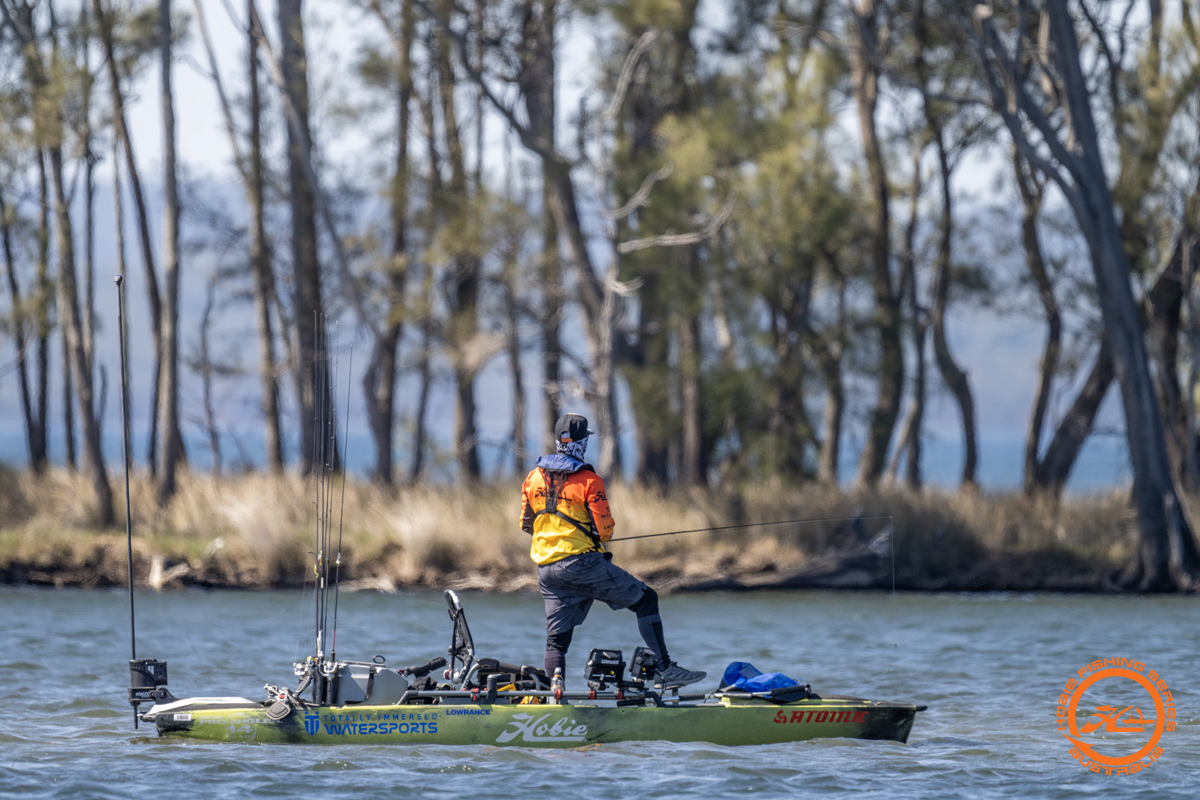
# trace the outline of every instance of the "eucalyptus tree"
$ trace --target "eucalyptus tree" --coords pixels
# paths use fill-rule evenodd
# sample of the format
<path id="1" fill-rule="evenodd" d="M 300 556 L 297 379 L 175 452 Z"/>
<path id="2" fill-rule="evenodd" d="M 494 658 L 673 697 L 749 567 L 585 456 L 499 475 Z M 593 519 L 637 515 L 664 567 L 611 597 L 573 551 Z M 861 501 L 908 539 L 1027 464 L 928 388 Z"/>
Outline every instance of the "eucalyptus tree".
<path id="1" fill-rule="evenodd" d="M 179 269 L 179 226 L 180 208 L 178 195 L 174 98 L 173 87 L 171 0 L 159 0 L 158 34 L 159 38 L 161 103 L 164 143 L 164 187 L 163 258 L 165 285 L 165 311 L 163 319 L 163 359 L 164 369 L 160 407 L 161 419 L 160 426 L 166 439 L 160 455 L 157 492 L 159 503 L 166 504 L 176 492 L 176 473 L 183 447 L 179 414 Z"/>
<path id="2" fill-rule="evenodd" d="M 55 82 L 61 68 L 58 49 L 52 46 L 49 54 L 44 52 L 45 40 L 42 36 L 35 7 L 20 0 L 0 0 L 0 14 L 6 27 L 12 30 L 21 52 L 30 89 L 39 141 L 43 144 L 49 160 L 55 224 L 55 244 L 58 266 L 57 306 L 74 376 L 85 449 L 85 471 L 89 474 L 96 502 L 97 519 L 102 526 L 111 525 L 114 519 L 113 498 L 106 471 L 93 395 L 93 383 L 83 343 L 84 338 L 77 286 L 73 229 L 64 174 L 64 145 L 67 139 L 64 104 L 67 98 Z"/>
<path id="3" fill-rule="evenodd" d="M 296 381 L 301 434 L 300 463 L 305 475 L 315 469 L 339 469 L 336 424 L 333 413 L 318 413 L 322 409 L 333 409 L 330 370 L 331 358 L 326 337 L 320 334 L 325 327 L 322 279 L 316 222 L 320 192 L 313 163 L 308 63 L 302 0 L 278 0 L 277 14 L 281 41 L 278 58 L 269 50 L 275 80 L 281 94 L 287 132 L 288 193 L 291 231 L 290 244 L 293 275 L 292 311 L 297 359 L 294 374 Z M 340 261 L 344 261 L 337 232 L 329 224 L 331 240 Z M 249 24 L 262 30 L 257 11 L 251 8 L 254 15 Z M 328 214 L 327 203 L 321 203 L 322 217 Z"/>
<path id="4" fill-rule="evenodd" d="M 532 135 L 552 151 L 556 148 L 557 103 L 556 99 L 557 69 L 555 38 L 560 5 L 558 0 L 524 0 L 515 8 L 520 22 L 521 44 L 517 51 L 518 61 L 516 81 L 524 98 Z M 554 211 L 553 175 L 549 163 L 542 162 L 541 212 L 542 240 L 540 253 L 542 306 L 540 319 L 543 363 L 542 397 L 543 401 L 543 446 L 552 446 L 554 426 L 561 411 L 562 401 L 561 371 L 562 349 L 560 330 L 566 300 L 562 279 L 558 224 Z"/>
<path id="5" fill-rule="evenodd" d="M 263 146 L 261 81 L 259 77 L 261 41 L 264 35 L 250 0 L 245 21 L 235 20 L 246 32 L 246 75 L 247 87 L 245 148 L 234 115 L 234 110 L 225 89 L 213 44 L 209 34 L 203 4 L 198 0 L 194 0 L 195 13 L 230 143 L 235 168 L 245 191 L 249 215 L 249 270 L 252 276 L 255 316 L 259 345 L 259 365 L 265 449 L 268 469 L 275 474 L 282 474 L 284 466 L 279 404 L 278 370 L 275 348 L 275 327 L 272 320 L 271 308 L 277 297 L 270 242 L 266 230 L 266 169 Z"/>
<path id="6" fill-rule="evenodd" d="M 162 304 L 146 203 L 130 130 L 127 124 L 124 84 L 137 77 L 145 59 L 157 44 L 155 36 L 153 7 L 136 8 L 131 12 L 121 12 L 114 6 L 105 8 L 102 0 L 91 0 L 94 18 L 103 52 L 111 102 L 111 119 L 114 137 L 121 144 L 134 206 L 151 323 L 154 363 L 150 403 L 147 463 L 152 475 L 157 472 L 160 397 L 163 362 Z"/>
<path id="7" fill-rule="evenodd" d="M 990 6 L 980 3 L 969 9 L 942 7 L 945 18 L 957 20 L 973 45 L 979 65 L 979 77 L 993 111 L 1001 118 L 1022 155 L 1054 184 L 1070 206 L 1090 252 L 1107 345 L 1111 348 L 1114 374 L 1121 390 L 1134 477 L 1133 500 L 1137 512 L 1140 541 L 1137 565 L 1129 580 L 1145 591 L 1163 591 L 1200 578 L 1200 553 L 1175 490 L 1162 413 L 1151 377 L 1143 323 L 1131 287 L 1131 267 L 1118 215 L 1119 207 L 1106 176 L 1100 137 L 1081 56 L 1079 33 L 1068 0 L 1047 0 L 1041 8 L 1021 0 L 1011 16 L 997 16 Z M 1040 18 L 1044 34 L 1039 41 L 1034 20 Z M 1172 552 L 1177 554 L 1178 575 L 1172 572 Z"/>
<path id="8" fill-rule="evenodd" d="M 390 187 L 390 248 L 381 270 L 385 279 L 378 288 L 384 299 L 380 309 L 381 325 L 368 319 L 367 325 L 372 334 L 372 351 L 362 382 L 369 423 L 375 443 L 376 457 L 373 480 L 388 487 L 394 482 L 393 447 L 395 420 L 395 393 L 398 374 L 398 352 L 408 312 L 406 308 L 410 267 L 410 200 L 413 190 L 410 137 L 414 82 L 414 40 L 416 36 L 416 14 L 408 0 L 386 6 L 378 0 L 372 0 L 366 5 L 385 29 L 393 54 L 391 59 L 369 50 L 363 53 L 359 71 L 366 83 L 395 97 L 395 158 Z"/>
<path id="9" fill-rule="evenodd" d="M 43 164 L 40 147 L 35 147 L 32 127 L 31 96 L 24 82 L 12 81 L 0 97 L 0 210 L 0 238 L 10 299 L 10 313 L 7 326 L 16 348 L 15 361 L 30 468 L 35 475 L 41 475 L 48 466 L 47 435 L 47 408 L 49 324 L 46 271 L 45 206 L 38 210 L 39 226 L 22 213 L 18 176 L 29 171 L 34 161 Z M 35 276 L 26 290 L 22 290 L 18 266 L 32 239 Z M 13 53 L 12 64 L 20 63 L 10 42 L 0 39 L 0 53 Z M 45 184 L 40 179 L 45 170 L 39 170 L 39 187 Z"/>
<path id="10" fill-rule="evenodd" d="M 856 155 L 842 143 L 836 117 L 848 72 L 842 53 L 819 39 L 832 22 L 828 7 L 814 2 L 781 8 L 762 21 L 762 28 L 774 33 L 772 44 L 755 68 L 745 68 L 741 118 L 759 119 L 755 128 L 739 131 L 751 145 L 743 158 L 751 166 L 740 192 L 743 199 L 731 220 L 731 237 L 742 272 L 740 288 L 752 288 L 757 306 L 766 310 L 766 328 L 751 324 L 748 339 L 762 341 L 770 356 L 764 398 L 769 407 L 763 419 L 749 420 L 738 431 L 738 440 L 748 449 L 758 439 L 766 457 L 764 473 L 795 481 L 817 476 L 823 483 L 836 484 L 846 405 L 844 357 L 849 348 L 849 329 L 865 323 L 852 318 L 845 299 L 849 282 L 860 279 L 858 264 L 869 254 L 867 230 L 862 220 L 869 209 L 857 200 L 858 188 L 840 171 Z M 813 377 L 823 384 L 825 399 L 821 425 L 812 422 Z"/>

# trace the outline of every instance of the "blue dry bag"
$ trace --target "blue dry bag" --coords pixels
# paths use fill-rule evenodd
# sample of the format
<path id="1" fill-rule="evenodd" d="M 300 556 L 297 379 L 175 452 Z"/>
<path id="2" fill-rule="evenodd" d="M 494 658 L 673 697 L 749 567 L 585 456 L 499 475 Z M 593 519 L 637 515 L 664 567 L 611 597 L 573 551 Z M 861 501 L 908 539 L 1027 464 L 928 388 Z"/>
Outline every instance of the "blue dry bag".
<path id="1" fill-rule="evenodd" d="M 725 670 L 722 681 L 723 688 L 755 693 L 799 686 L 798 682 L 779 672 L 763 673 L 748 662 L 732 662 Z"/>

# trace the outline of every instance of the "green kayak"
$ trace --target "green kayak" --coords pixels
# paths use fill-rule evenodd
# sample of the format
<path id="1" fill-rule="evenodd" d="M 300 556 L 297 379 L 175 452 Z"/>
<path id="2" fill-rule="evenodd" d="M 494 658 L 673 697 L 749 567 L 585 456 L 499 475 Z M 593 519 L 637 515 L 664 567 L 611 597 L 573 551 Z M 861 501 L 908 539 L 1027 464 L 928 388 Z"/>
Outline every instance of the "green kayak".
<path id="1" fill-rule="evenodd" d="M 592 650 L 585 675 L 587 691 L 565 691 L 539 669 L 475 656 L 474 645 L 461 603 L 452 591 L 445 592 L 454 629 L 448 655 L 418 667 L 392 669 L 381 663 L 331 661 L 319 653 L 294 666 L 301 685 L 295 690 L 267 685 L 268 700 L 256 701 L 238 697 L 175 698 L 166 687 L 166 662 L 131 662 L 136 687 L 130 690 L 130 701 L 155 703 L 137 718 L 154 725 L 162 736 L 229 742 L 343 744 L 439 744 L 568 748 L 627 741 L 707 742 L 722 745 L 759 745 L 835 737 L 906 742 L 920 706 L 814 693 L 806 684 L 748 693 L 725 685 L 704 694 L 680 694 L 679 688 L 653 686 L 653 664 L 641 647 L 634 653 L 628 677 L 620 651 Z"/>
<path id="2" fill-rule="evenodd" d="M 906 704 L 882 703 L 846 697 L 814 697 L 781 705 L 755 698 L 740 700 L 723 696 L 712 701 L 664 706 L 605 707 L 585 701 L 556 705 L 485 704 L 313 707 L 298 709 L 279 722 L 268 717 L 270 703 L 218 698 L 185 699 L 154 709 L 142 718 L 154 721 L 160 734 L 205 740 L 264 743 L 489 745 L 564 748 L 625 741 L 662 740 L 677 742 L 703 741 L 721 745 L 769 744 L 834 737 L 907 741 L 918 707 Z"/>

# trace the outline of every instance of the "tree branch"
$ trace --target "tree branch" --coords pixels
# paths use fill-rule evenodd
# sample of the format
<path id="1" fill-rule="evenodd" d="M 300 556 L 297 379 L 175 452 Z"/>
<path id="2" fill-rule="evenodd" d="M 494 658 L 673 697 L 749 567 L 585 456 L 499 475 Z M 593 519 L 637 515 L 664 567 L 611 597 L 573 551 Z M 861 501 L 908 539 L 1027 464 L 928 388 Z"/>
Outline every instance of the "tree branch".
<path id="1" fill-rule="evenodd" d="M 654 247 L 670 247 L 692 245 L 703 241 L 714 235 L 731 215 L 736 199 L 736 191 L 731 191 L 719 213 L 701 230 L 685 234 L 667 234 L 634 240 L 620 244 L 617 248 L 618 252 L 622 254 Z"/>

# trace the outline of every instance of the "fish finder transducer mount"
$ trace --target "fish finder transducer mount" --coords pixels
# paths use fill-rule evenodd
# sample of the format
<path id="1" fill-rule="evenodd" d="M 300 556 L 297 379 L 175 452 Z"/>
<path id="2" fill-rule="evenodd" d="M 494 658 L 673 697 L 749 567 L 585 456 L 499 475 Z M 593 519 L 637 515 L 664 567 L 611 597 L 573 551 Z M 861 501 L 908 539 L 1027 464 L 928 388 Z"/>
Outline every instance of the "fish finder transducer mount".
<path id="1" fill-rule="evenodd" d="M 166 660 L 153 659 L 138 659 L 129 661 L 130 671 L 130 687 L 128 691 L 128 700 L 135 710 L 135 728 L 137 723 L 137 712 L 141 703 L 168 702 L 175 699 L 167 687 L 168 677 Z"/>

